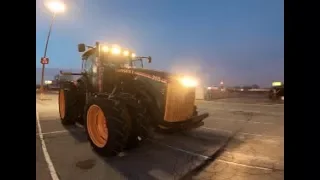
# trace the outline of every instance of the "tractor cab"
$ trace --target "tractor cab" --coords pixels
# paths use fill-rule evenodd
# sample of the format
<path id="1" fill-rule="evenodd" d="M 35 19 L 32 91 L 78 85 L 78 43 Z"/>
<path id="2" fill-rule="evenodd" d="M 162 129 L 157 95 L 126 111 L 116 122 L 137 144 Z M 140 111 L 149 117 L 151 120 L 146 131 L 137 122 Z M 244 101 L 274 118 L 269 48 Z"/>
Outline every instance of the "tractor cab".
<path id="1" fill-rule="evenodd" d="M 118 81 L 118 77 L 116 74 L 116 69 L 122 69 L 143 68 L 143 60 L 144 58 L 148 59 L 148 62 L 151 63 L 151 57 L 137 57 L 135 53 L 131 50 L 124 48 L 114 44 L 112 45 L 105 44 L 101 44 L 97 42 L 95 47 L 89 46 L 84 45 L 86 44 L 78 44 L 78 52 L 83 52 L 82 57 L 83 62 L 82 63 L 82 73 L 85 73 L 87 78 L 89 78 L 90 83 L 95 91 L 103 92 L 103 90 L 109 92 L 113 90 L 115 83 L 116 85 Z"/>
<path id="2" fill-rule="evenodd" d="M 114 44 L 112 45 L 108 45 L 106 44 L 102 45 L 98 43 L 97 42 L 95 47 L 89 46 L 87 46 L 83 44 L 79 44 L 78 46 L 78 50 L 79 52 L 83 52 L 82 59 L 83 61 L 84 59 L 83 65 L 84 63 L 83 68 L 85 68 L 85 65 L 88 64 L 92 65 L 97 64 L 95 65 L 103 67 L 122 68 L 143 68 L 143 61 L 141 61 L 145 58 L 148 59 L 148 62 L 151 63 L 151 57 L 137 57 L 135 53 L 131 50 L 125 48 L 121 48 L 120 46 Z M 92 66 L 93 70 L 96 67 Z M 89 62 L 84 62 L 86 61 L 91 61 Z M 88 48 L 87 50 L 85 49 Z"/>

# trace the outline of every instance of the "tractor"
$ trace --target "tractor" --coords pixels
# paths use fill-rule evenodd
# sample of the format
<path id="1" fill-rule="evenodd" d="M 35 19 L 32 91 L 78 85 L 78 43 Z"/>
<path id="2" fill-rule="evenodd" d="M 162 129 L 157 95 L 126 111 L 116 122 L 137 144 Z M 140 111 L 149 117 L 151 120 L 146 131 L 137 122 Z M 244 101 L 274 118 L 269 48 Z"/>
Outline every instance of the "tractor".
<path id="1" fill-rule="evenodd" d="M 76 75 L 80 77 L 73 82 L 69 81 L 63 82 L 60 86 L 58 99 L 59 111 L 61 122 L 64 126 L 71 125 L 78 123 L 83 125 L 92 149 L 99 154 L 107 157 L 116 155 L 124 150 L 136 147 L 142 142 L 149 137 L 150 132 L 165 133 L 172 133 L 190 130 L 204 125 L 203 120 L 209 116 L 207 112 L 199 115 L 195 103 L 195 87 L 198 85 L 196 79 L 186 76 L 173 74 L 166 72 L 148 69 L 143 68 L 144 60 L 152 61 L 151 57 L 136 56 L 131 50 L 122 48 L 117 45 L 102 44 L 97 41 L 94 46 L 88 46 L 84 44 L 78 44 L 78 50 L 82 55 L 82 69 L 80 73 L 65 72 L 59 71 L 63 75 Z"/>
<path id="2" fill-rule="evenodd" d="M 272 83 L 272 87 L 269 91 L 268 96 L 270 100 L 284 100 L 284 84 L 283 84 L 280 82 L 274 82 Z"/>

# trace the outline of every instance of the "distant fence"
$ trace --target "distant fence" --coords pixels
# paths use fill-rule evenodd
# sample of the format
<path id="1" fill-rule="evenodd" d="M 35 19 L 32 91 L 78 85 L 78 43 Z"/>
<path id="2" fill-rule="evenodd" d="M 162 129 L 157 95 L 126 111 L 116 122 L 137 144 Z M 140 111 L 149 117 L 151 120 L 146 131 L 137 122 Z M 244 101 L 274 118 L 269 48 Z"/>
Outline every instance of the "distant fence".
<path id="1" fill-rule="evenodd" d="M 253 98 L 266 98 L 269 91 L 269 89 L 265 88 L 263 89 L 232 89 L 228 89 L 225 91 L 218 90 L 214 90 L 213 89 L 211 98 L 216 99 L 238 98 L 244 97 Z M 197 91 L 196 95 L 196 99 L 200 99 L 198 100 L 204 99 L 206 88 L 198 88 Z M 58 92 L 59 88 L 58 86 L 44 86 L 44 90 L 48 92 Z M 40 85 L 36 85 L 36 92 L 39 93 Z M 201 91 L 203 92 L 198 92 Z"/>
<path id="2" fill-rule="evenodd" d="M 213 99 L 218 99 L 237 98 L 267 98 L 268 96 L 269 89 L 265 88 L 263 89 L 228 89 L 224 91 L 222 91 L 219 89 L 215 90 L 211 90 L 210 94 L 211 92 L 210 98 Z M 196 96 L 196 99 L 200 100 L 205 98 L 207 90 L 208 89 L 204 88 L 203 89 L 203 94 L 199 93 L 195 93 L 200 95 Z M 202 88 L 198 88 L 197 91 L 201 91 L 202 89 Z"/>
<path id="3" fill-rule="evenodd" d="M 248 89 L 248 91 L 257 92 L 267 92 L 271 89 Z"/>
<path id="4" fill-rule="evenodd" d="M 51 86 L 45 85 L 43 87 L 45 92 L 46 91 L 58 91 L 59 90 L 59 86 Z M 39 93 L 40 91 L 40 85 L 36 85 L 36 92 Z"/>

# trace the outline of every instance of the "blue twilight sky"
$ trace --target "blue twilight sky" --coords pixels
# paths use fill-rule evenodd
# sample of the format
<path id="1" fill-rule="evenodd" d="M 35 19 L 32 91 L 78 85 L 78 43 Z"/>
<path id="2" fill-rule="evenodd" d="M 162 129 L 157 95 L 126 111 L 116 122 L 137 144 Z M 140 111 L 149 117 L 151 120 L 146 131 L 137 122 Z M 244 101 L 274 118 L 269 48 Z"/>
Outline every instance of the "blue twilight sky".
<path id="1" fill-rule="evenodd" d="M 215 84 L 222 80 L 228 85 L 244 85 L 257 83 L 262 86 L 271 86 L 271 81 L 284 79 L 284 0 L 65 0 L 67 7 L 66 12 L 58 15 L 54 24 L 47 54 L 50 58 L 49 68 L 80 68 L 81 63 L 77 49 L 77 44 L 82 42 L 92 45 L 97 41 L 117 44 L 135 50 L 138 55 L 153 56 L 153 63 L 147 65 L 148 68 L 180 72 L 199 76 L 205 84 Z M 45 7 L 44 0 L 37 0 L 36 25 L 36 65 L 40 67 L 39 59 L 43 54 L 45 42 L 50 23 L 51 15 Z"/>

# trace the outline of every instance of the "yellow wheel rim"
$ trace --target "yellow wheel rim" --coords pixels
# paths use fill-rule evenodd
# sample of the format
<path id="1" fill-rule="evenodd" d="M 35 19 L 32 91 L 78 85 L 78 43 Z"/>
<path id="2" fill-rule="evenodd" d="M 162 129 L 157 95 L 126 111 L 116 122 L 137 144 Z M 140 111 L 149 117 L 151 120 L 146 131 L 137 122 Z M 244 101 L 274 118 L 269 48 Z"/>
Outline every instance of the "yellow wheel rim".
<path id="1" fill-rule="evenodd" d="M 59 93 L 59 111 L 61 119 L 63 119 L 65 116 L 65 96 L 64 91 L 62 88 Z"/>
<path id="2" fill-rule="evenodd" d="M 91 105 L 88 110 L 87 113 L 87 129 L 89 136 L 92 141 L 96 146 L 101 148 L 105 146 L 107 144 L 108 138 L 108 129 L 106 121 L 106 118 L 102 110 L 99 106 L 95 105 Z"/>

